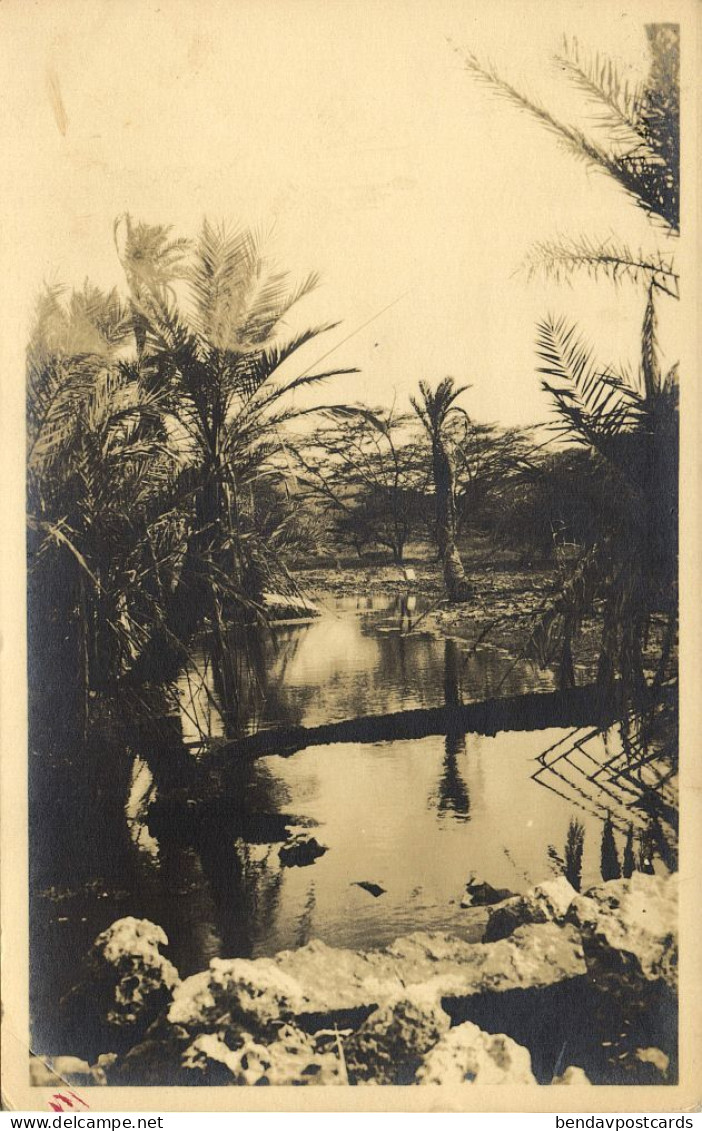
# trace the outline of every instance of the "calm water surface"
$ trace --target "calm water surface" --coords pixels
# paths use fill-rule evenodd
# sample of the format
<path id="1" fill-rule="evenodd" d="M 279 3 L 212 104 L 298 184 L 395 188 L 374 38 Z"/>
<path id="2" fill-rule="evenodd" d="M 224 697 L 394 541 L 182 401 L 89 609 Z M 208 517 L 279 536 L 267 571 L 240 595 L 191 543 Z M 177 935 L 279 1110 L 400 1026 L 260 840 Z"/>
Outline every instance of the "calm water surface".
<path id="1" fill-rule="evenodd" d="M 35 981 L 35 1009 L 76 982 L 77 963 L 98 932 L 123 915 L 146 917 L 162 925 L 170 939 L 170 957 L 184 976 L 204 967 L 213 956 L 270 954 L 318 938 L 336 946 L 375 947 L 417 928 L 468 932 L 469 915 L 459 906 L 469 872 L 497 887 L 520 891 L 550 875 L 549 844 L 562 851 L 569 819 L 575 813 L 585 823 L 584 883 L 597 880 L 602 812 L 612 805 L 625 828 L 626 797 L 618 807 L 591 782 L 582 793 L 588 758 L 603 761 L 606 752 L 589 750 L 570 776 L 562 759 L 545 778 L 534 780 L 540 753 L 567 738 L 566 730 L 484 736 L 458 734 L 364 745 L 352 743 L 309 748 L 288 758 L 267 757 L 241 770 L 225 797 L 200 807 L 182 807 L 176 820 L 156 822 L 152 805 L 161 801 L 158 773 L 148 748 L 132 751 L 126 802 L 108 798 L 99 813 L 51 821 L 53 841 L 41 855 L 33 922 L 36 954 L 43 967 Z M 262 649 L 264 676 L 252 681 L 245 729 L 292 723 L 312 726 L 327 721 L 553 687 L 551 675 L 488 648 L 469 655 L 468 646 L 422 633 L 401 636 L 399 602 L 352 598 L 328 602 L 323 616 L 310 624 L 280 627 Z M 224 731 L 211 672 L 203 655 L 179 680 L 176 716 L 187 742 Z M 312 832 L 329 850 L 310 867 L 282 868 L 278 854 L 282 835 L 265 832 L 279 815 L 278 826 Z M 377 899 L 355 884 L 367 880 L 386 889 Z M 207 757 L 193 746 L 191 757 Z"/>
<path id="2" fill-rule="evenodd" d="M 247 679 L 243 724 L 248 731 L 279 725 L 313 726 L 359 716 L 441 705 L 458 692 L 465 702 L 492 696 L 554 689 L 553 674 L 485 645 L 471 652 L 470 646 L 433 635 L 424 629 L 426 607 L 419 598 L 411 613 L 412 632 L 407 634 L 408 620 L 400 598 L 374 597 L 327 598 L 321 606 L 322 615 L 311 623 L 283 625 L 263 641 L 255 641 L 252 663 L 258 674 Z M 212 669 L 201 652 L 179 680 L 180 718 L 185 738 L 195 742 L 202 733 L 219 736 L 225 731 L 217 709 L 217 695 Z M 455 688 L 447 687 L 447 674 Z"/>

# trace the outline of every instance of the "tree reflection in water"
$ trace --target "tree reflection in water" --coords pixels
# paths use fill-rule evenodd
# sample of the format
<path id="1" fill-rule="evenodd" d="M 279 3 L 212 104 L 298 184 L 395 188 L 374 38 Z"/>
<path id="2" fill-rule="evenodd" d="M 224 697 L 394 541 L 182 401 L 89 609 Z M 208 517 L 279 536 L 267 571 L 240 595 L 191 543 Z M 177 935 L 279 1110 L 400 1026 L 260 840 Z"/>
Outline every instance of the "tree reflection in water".
<path id="1" fill-rule="evenodd" d="M 314 916 L 317 902 L 314 881 L 311 881 L 304 907 L 299 920 L 297 933 L 295 943 L 297 947 L 305 946 L 310 940 L 312 933 Z"/>
<path id="2" fill-rule="evenodd" d="M 272 932 L 277 914 L 282 877 L 275 846 L 285 837 L 286 816 L 279 811 L 286 800 L 283 784 L 273 779 L 264 764 L 242 765 L 231 772 L 227 797 L 192 797 L 192 789 L 182 789 L 194 757 L 176 733 L 178 721 L 170 717 L 140 729 L 132 786 L 125 810 L 131 841 L 143 859 L 148 854 L 150 898 L 157 904 L 175 955 L 186 969 L 197 969 L 204 956 L 253 955 L 258 941 Z M 179 904 L 174 915 L 171 903 L 174 896 L 187 897 L 189 907 Z"/>
<path id="3" fill-rule="evenodd" d="M 466 738 L 465 731 L 461 729 L 457 710 L 455 716 L 451 713 L 445 741 L 445 754 L 437 791 L 437 810 L 442 816 L 451 815 L 458 819 L 465 820 L 469 819 L 470 805 L 469 791 L 458 769 L 458 756 L 466 753 Z M 446 706 L 458 708 L 462 705 L 462 689 L 461 685 L 462 665 L 462 655 L 455 639 L 446 638 L 445 642 L 444 661 L 444 698 Z"/>

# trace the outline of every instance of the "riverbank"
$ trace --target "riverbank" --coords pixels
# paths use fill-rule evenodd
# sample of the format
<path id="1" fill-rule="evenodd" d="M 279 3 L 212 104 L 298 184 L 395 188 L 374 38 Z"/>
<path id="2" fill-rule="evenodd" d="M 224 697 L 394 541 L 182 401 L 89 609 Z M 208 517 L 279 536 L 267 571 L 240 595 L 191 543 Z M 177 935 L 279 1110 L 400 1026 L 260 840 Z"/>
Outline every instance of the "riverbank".
<path id="1" fill-rule="evenodd" d="M 473 597 L 466 603 L 452 604 L 446 599 L 441 569 L 438 561 L 410 556 L 404 566 L 388 563 L 343 562 L 334 566 L 300 569 L 295 578 L 312 599 L 322 605 L 327 597 L 354 596 L 414 596 L 422 603 L 422 611 L 405 624 L 403 631 L 456 639 L 468 650 L 493 650 L 517 661 L 534 658 L 531 635 L 540 615 L 549 608 L 559 590 L 559 573 L 555 567 L 525 567 L 509 560 L 498 560 L 489 566 L 482 557 L 479 561 L 466 560 L 466 572 L 473 590 Z M 579 633 L 575 668 L 579 683 L 595 679 L 598 633 L 594 620 L 585 620 Z M 406 579 L 405 570 L 411 571 L 411 580 Z"/>
<path id="2" fill-rule="evenodd" d="M 409 556 L 403 565 L 380 561 L 369 562 L 346 559 L 320 568 L 310 565 L 295 572 L 295 577 L 302 590 L 321 606 L 328 597 L 375 596 L 417 597 L 423 610 L 404 623 L 402 631 L 458 640 L 466 652 L 493 651 L 518 663 L 527 660 L 546 671 L 553 665 L 534 645 L 532 635 L 542 616 L 554 606 L 567 575 L 555 565 L 524 565 L 507 556 L 463 555 L 466 573 L 474 593 L 466 603 L 452 604 L 446 598 L 440 564 L 428 553 Z M 599 604 L 595 602 L 595 615 L 582 617 L 573 641 L 574 672 L 577 684 L 589 683 L 597 678 L 602 626 L 598 618 Z M 644 662 L 650 677 L 655 672 L 664 631 L 664 618 L 654 619 L 644 650 Z"/>
<path id="3" fill-rule="evenodd" d="M 480 942 L 436 932 L 414 932 L 377 951 L 343 950 L 318 941 L 259 960 L 213 959 L 207 969 L 183 980 L 160 949 L 168 944 L 164 931 L 146 919 L 122 918 L 99 936 L 85 962 L 83 979 L 62 1002 L 66 1055 L 32 1060 L 33 1083 L 49 1086 L 58 1081 L 82 1088 L 101 1085 L 518 1084 L 675 1084 L 677 1076 L 677 877 L 635 874 L 628 880 L 609 881 L 579 895 L 563 876 L 487 908 L 467 908 L 467 934 L 481 921 Z"/>

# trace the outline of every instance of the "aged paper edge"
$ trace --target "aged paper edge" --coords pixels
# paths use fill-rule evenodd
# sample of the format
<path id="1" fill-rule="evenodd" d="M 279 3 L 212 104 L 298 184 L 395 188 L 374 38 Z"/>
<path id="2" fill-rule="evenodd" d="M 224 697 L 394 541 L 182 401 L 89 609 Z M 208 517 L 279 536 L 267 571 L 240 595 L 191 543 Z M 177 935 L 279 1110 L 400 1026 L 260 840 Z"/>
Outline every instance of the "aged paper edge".
<path id="1" fill-rule="evenodd" d="M 698 271 L 702 258 L 699 233 L 698 142 L 702 120 L 698 77 L 702 70 L 699 3 L 637 0 L 642 20 L 668 20 L 682 24 L 682 183 L 684 243 L 681 247 L 685 340 L 680 343 L 682 383 L 681 542 L 681 811 L 680 924 L 681 945 L 680 992 L 680 1084 L 669 1087 L 572 1087 L 567 1090 L 532 1087 L 377 1088 L 80 1088 L 80 1093 L 93 1111 L 239 1111 L 562 1112 L 692 1112 L 702 1110 L 702 981 L 701 914 L 702 804 L 699 737 L 702 726 L 699 655 L 702 644 L 700 585 L 700 510 L 702 466 L 698 445 L 702 432 L 702 401 L 695 371 L 700 360 Z M 29 1087 L 28 1002 L 28 864 L 26 768 L 26 643 L 25 639 L 24 414 L 23 394 L 26 317 L 12 292 L 12 253 L 3 239 L 1 284 L 6 321 L 2 337 L 2 412 L 6 441 L 2 449 L 3 549 L 0 561 L 2 640 L 0 655 L 0 714 L 2 757 L 0 764 L 0 897 L 2 936 L 2 1103 L 6 1110 L 47 1111 L 51 1089 Z M 14 2 L 0 9 L 0 23 L 41 18 L 41 6 Z M 11 81 L 22 82 L 20 58 L 5 58 Z M 16 217 L 4 215 L 5 231 L 11 230 Z M 53 6 L 71 0 L 45 0 Z"/>

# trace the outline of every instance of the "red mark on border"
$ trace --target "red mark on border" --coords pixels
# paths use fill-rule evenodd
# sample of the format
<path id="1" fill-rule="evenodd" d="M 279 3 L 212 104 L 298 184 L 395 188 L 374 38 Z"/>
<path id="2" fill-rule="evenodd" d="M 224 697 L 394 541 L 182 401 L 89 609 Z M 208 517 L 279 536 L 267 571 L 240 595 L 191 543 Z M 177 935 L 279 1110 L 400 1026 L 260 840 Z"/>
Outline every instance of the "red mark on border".
<path id="1" fill-rule="evenodd" d="M 84 1101 L 73 1091 L 67 1090 L 68 1091 L 53 1094 L 48 1104 L 49 1108 L 57 1112 L 75 1109 L 75 1107 L 79 1105 L 88 1110 L 90 1106 Z"/>

